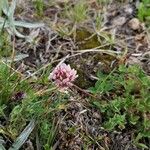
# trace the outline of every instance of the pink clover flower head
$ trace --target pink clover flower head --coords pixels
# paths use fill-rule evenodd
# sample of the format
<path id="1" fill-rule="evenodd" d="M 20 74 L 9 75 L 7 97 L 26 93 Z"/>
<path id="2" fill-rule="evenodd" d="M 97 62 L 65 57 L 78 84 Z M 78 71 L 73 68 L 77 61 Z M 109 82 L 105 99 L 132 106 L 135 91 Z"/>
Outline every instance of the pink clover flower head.
<path id="1" fill-rule="evenodd" d="M 63 63 L 57 66 L 56 67 L 50 75 L 49 78 L 53 80 L 54 80 L 54 82 L 59 88 L 64 89 L 68 88 L 68 87 L 72 86 L 72 82 L 78 77 L 77 72 L 75 69 L 71 69 L 70 65 L 65 65 L 67 64 Z"/>

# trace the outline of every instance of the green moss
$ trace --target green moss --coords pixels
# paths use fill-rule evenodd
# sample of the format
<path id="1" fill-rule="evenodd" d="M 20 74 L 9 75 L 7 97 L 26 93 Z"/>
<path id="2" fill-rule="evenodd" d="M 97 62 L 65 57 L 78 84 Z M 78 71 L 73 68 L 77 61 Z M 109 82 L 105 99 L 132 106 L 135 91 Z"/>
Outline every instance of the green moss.
<path id="1" fill-rule="evenodd" d="M 88 29 L 80 28 L 82 29 L 77 29 L 75 35 L 75 39 L 80 50 L 81 49 L 89 49 L 97 47 L 101 45 L 101 43 L 100 43 L 96 34 L 95 35 L 87 30 Z"/>
<path id="2" fill-rule="evenodd" d="M 115 57 L 107 54 L 95 54 L 93 57 L 93 59 L 97 62 L 101 62 L 107 65 L 109 65 L 114 59 L 115 61 Z"/>
<path id="3" fill-rule="evenodd" d="M 112 68 L 110 68 L 112 61 L 114 61 L 116 58 L 113 56 L 107 54 L 97 53 L 89 52 L 91 53 L 86 53 L 82 54 L 82 58 L 81 58 L 74 60 L 70 60 L 69 63 L 71 66 L 77 70 L 79 76 L 76 80 L 76 85 L 77 85 L 81 88 L 87 89 L 88 88 L 95 84 L 95 80 L 94 82 L 89 76 L 92 74 L 93 76 L 99 69 L 104 72 L 110 72 Z M 81 51 L 87 49 L 91 49 L 96 47 L 101 46 L 101 44 L 98 38 L 100 38 L 95 34 L 94 34 L 86 29 L 87 28 L 80 28 L 79 30 L 78 28 L 74 34 L 73 32 L 72 39 L 74 35 L 74 37 L 77 45 Z M 99 63 L 99 62 L 101 62 L 100 66 Z"/>

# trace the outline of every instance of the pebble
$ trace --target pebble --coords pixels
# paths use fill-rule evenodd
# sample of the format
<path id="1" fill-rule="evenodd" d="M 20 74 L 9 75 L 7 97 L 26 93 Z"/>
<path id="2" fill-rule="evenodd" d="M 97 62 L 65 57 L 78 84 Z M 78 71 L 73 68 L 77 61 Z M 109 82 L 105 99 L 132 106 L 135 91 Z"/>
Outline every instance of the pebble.
<path id="1" fill-rule="evenodd" d="M 114 26 L 122 26 L 124 23 L 125 25 L 126 19 L 125 17 L 116 17 L 118 18 L 114 18 L 113 23 Z"/>
<path id="2" fill-rule="evenodd" d="M 131 19 L 128 23 L 129 27 L 134 30 L 136 30 L 140 29 L 140 25 L 141 25 L 139 20 L 136 18 Z"/>
<path id="3" fill-rule="evenodd" d="M 96 112 L 94 112 L 93 115 L 94 118 L 99 119 L 101 118 L 100 114 L 99 114 Z"/>

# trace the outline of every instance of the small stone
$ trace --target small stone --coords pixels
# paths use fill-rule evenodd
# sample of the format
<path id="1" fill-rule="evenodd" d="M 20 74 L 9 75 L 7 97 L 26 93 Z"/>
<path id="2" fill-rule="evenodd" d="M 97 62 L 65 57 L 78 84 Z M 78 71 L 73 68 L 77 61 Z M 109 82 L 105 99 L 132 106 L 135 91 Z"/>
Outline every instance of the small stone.
<path id="1" fill-rule="evenodd" d="M 130 5 L 127 5 L 126 7 L 125 5 L 124 12 L 129 15 L 133 14 L 133 9 Z"/>
<path id="2" fill-rule="evenodd" d="M 97 112 L 94 112 L 93 115 L 93 117 L 97 119 L 101 119 L 100 113 L 99 115 Z"/>
<path id="3" fill-rule="evenodd" d="M 114 26 L 121 26 L 126 23 L 126 18 L 124 17 L 116 17 L 118 18 L 114 18 L 113 23 Z"/>
<path id="4" fill-rule="evenodd" d="M 150 59 L 150 51 L 149 51 L 145 53 L 144 52 L 143 57 L 148 58 Z"/>
<path id="5" fill-rule="evenodd" d="M 140 29 L 140 25 L 141 25 L 139 20 L 136 18 L 131 19 L 128 23 L 129 27 L 134 30 L 136 30 Z"/>

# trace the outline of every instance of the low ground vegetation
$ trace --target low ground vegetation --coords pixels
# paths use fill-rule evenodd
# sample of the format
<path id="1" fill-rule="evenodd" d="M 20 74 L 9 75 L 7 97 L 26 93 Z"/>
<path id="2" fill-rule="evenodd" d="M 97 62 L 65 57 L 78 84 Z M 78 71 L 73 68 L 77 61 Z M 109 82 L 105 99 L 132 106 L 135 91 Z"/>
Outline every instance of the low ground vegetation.
<path id="1" fill-rule="evenodd" d="M 150 44 L 150 27 L 149 0 L 136 1 L 94 0 L 85 0 L 81 1 L 63 0 L 65 1 L 36 0 L 32 1 L 16 0 L 9 1 L 5 0 L 1 0 L 0 3 L 0 149 L 5 150 L 35 150 L 92 150 L 137 150 L 150 149 Z"/>

